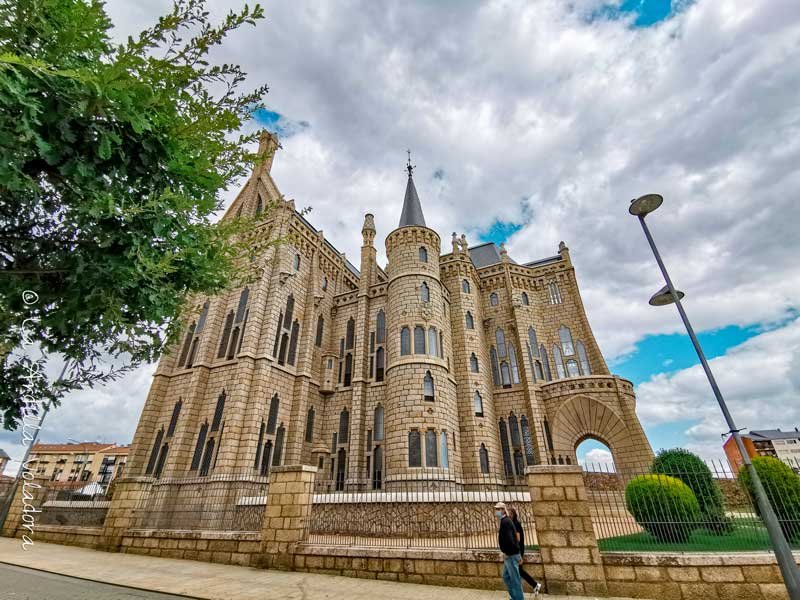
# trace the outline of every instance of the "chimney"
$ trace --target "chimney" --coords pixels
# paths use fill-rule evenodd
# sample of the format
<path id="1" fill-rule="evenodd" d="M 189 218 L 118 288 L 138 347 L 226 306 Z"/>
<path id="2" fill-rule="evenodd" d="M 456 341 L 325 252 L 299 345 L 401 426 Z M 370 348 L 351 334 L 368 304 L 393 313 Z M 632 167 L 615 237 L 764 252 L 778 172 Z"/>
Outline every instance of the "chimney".
<path id="1" fill-rule="evenodd" d="M 263 129 L 259 141 L 258 155 L 263 162 L 258 164 L 268 173 L 270 172 L 275 152 L 281 147 L 279 141 L 277 134 L 264 130 Z"/>

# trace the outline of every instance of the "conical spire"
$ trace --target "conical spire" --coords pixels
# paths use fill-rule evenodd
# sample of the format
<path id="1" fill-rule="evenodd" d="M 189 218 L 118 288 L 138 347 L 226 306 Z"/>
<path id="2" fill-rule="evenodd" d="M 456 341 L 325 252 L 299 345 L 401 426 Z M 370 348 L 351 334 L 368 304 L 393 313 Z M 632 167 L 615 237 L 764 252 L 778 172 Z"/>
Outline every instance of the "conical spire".
<path id="1" fill-rule="evenodd" d="M 414 167 L 411 163 L 410 158 L 410 150 L 407 166 L 408 178 L 403 207 L 398 227 L 413 226 L 426 226 L 424 216 L 422 212 L 420 201 L 413 181 L 412 174 Z"/>

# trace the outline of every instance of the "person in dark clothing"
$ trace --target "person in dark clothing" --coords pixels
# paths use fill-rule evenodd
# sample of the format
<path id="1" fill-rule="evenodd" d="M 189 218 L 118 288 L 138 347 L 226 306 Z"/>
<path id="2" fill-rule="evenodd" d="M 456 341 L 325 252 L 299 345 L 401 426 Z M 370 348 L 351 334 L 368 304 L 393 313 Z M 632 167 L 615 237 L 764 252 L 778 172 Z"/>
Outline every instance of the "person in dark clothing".
<path id="1" fill-rule="evenodd" d="M 507 513 L 515 528 L 521 558 L 524 557 L 525 543 L 524 530 L 520 521 L 519 520 L 517 511 L 512 507 L 507 507 Z M 528 583 L 533 589 L 534 599 L 537 598 L 541 589 L 541 583 L 538 582 L 528 573 L 524 569 L 522 559 L 519 564 L 519 571 L 520 577 Z"/>
<path id="2" fill-rule="evenodd" d="M 506 505 L 499 501 L 495 506 L 495 516 L 499 519 L 498 542 L 500 549 L 504 555 L 504 561 L 502 577 L 510 596 L 511 600 L 524 600 L 522 584 L 520 577 L 519 564 L 522 560 L 515 526 L 507 514 Z"/>

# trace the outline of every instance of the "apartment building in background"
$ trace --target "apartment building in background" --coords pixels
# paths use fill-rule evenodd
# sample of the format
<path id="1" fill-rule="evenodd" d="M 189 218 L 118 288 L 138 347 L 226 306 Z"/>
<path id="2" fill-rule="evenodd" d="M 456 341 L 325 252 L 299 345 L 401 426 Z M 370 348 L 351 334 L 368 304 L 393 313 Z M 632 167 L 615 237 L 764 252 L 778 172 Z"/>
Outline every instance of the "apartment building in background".
<path id="1" fill-rule="evenodd" d="M 30 462 L 37 477 L 60 482 L 97 482 L 106 485 L 123 472 L 129 453 L 130 445 L 119 446 L 114 444 L 91 442 L 61 444 L 44 444 L 38 443 L 33 446 L 30 457 Z"/>
<path id="2" fill-rule="evenodd" d="M 779 429 L 765 430 L 753 430 L 741 436 L 749 457 L 764 456 L 770 456 L 790 463 L 795 467 L 800 465 L 800 431 L 796 426 L 794 430 L 785 432 Z M 737 472 L 742 464 L 742 458 L 731 435 L 722 446 L 731 465 Z"/>

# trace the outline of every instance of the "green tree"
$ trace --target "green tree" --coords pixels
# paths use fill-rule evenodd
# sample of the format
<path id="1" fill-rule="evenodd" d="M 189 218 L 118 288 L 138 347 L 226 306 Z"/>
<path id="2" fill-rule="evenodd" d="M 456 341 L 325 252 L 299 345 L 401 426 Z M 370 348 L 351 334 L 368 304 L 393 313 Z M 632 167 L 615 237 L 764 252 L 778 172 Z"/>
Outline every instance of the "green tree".
<path id="1" fill-rule="evenodd" d="M 752 462 L 785 536 L 792 543 L 800 543 L 800 477 L 789 465 L 774 457 L 753 457 Z M 742 467 L 739 472 L 738 479 L 748 492 L 752 502 L 758 514 L 760 513 L 750 475 L 747 469 Z"/>
<path id="2" fill-rule="evenodd" d="M 266 86 L 242 92 L 245 74 L 238 65 L 210 63 L 208 55 L 234 30 L 264 17 L 259 5 L 229 12 L 217 25 L 211 23 L 203 0 L 176 0 L 171 12 L 122 45 L 111 42 L 111 23 L 99 0 L 0 0 L 0 361 L 0 404 L 6 428 L 15 429 L 25 392 L 57 401 L 66 391 L 108 380 L 145 361 L 153 361 L 180 333 L 183 307 L 194 294 L 218 292 L 253 275 L 241 232 L 252 224 L 243 219 L 215 225 L 211 218 L 221 207 L 221 192 L 245 174 L 259 158 L 249 150 L 258 134 L 239 133 L 267 90 Z M 48 386 L 44 378 L 28 375 L 56 353 L 71 365 L 59 386 Z M 112 367 L 108 356 L 124 360 L 125 368 Z M 39 300 L 26 304 L 22 295 L 34 291 Z M 32 347 L 44 358 L 28 358 Z"/>
<path id="3" fill-rule="evenodd" d="M 661 450 L 653 462 L 651 469 L 653 473 L 662 474 L 677 478 L 684 482 L 694 493 L 700 507 L 700 519 L 704 528 L 715 533 L 724 533 L 731 530 L 731 519 L 725 515 L 724 499 L 720 487 L 714 479 L 709 468 L 701 458 L 685 449 L 677 448 L 668 450 Z"/>
<path id="4" fill-rule="evenodd" d="M 662 474 L 648 474 L 635 477 L 627 484 L 625 492 L 626 507 L 640 526 L 662 542 L 685 542 L 698 524 L 700 510 L 696 497 L 690 488 L 679 479 Z"/>

